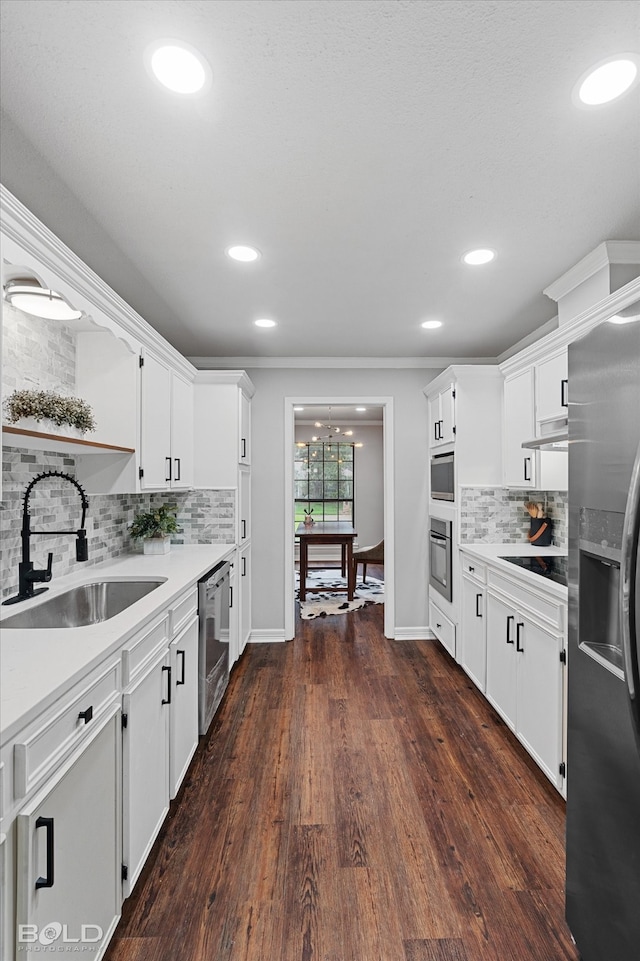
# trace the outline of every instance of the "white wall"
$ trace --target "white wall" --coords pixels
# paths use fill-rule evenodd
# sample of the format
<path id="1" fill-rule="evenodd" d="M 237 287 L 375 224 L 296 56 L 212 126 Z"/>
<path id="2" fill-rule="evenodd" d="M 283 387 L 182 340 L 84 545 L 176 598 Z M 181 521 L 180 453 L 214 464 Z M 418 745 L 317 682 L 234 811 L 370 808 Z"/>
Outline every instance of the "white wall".
<path id="1" fill-rule="evenodd" d="M 357 546 L 368 546 L 378 543 L 384 537 L 384 486 L 383 435 L 382 426 L 370 425 L 357 426 L 357 430 L 353 440 L 362 443 L 363 447 L 354 449 L 355 469 L 355 526 L 358 533 L 356 541 Z M 307 442 L 319 431 L 313 425 L 295 424 L 295 440 Z"/>
<path id="2" fill-rule="evenodd" d="M 426 367 L 422 369 L 332 369 L 252 368 L 246 370 L 256 389 L 252 404 L 252 569 L 261 573 L 252 583 L 252 629 L 258 632 L 284 630 L 284 532 L 285 528 L 284 441 L 285 397 L 352 397 L 391 396 L 394 400 L 394 448 L 395 592 L 396 628 L 425 628 L 428 623 L 427 604 L 427 421 L 426 398 L 421 391 L 441 370 Z"/>

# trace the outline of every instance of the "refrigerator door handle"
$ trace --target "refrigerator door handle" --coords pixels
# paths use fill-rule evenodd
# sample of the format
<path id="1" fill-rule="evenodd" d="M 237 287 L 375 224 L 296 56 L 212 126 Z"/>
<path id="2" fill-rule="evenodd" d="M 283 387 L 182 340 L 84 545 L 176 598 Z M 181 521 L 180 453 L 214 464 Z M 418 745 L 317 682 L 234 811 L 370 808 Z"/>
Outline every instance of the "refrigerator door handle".
<path id="1" fill-rule="evenodd" d="M 640 752 L 640 654 L 638 642 L 637 606 L 636 587 L 638 572 L 638 553 L 640 522 L 640 448 L 639 446 L 633 469 L 625 513 L 622 540 L 620 575 L 620 619 L 625 679 L 627 685 L 636 741 Z"/>

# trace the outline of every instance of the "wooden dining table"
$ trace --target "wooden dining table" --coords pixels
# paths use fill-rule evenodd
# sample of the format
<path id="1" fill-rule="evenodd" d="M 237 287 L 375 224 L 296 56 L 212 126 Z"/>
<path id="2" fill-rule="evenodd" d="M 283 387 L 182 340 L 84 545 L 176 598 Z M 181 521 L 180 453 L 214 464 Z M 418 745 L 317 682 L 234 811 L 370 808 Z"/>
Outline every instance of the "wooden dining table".
<path id="1" fill-rule="evenodd" d="M 309 569 L 308 564 L 308 551 L 309 545 L 317 544 L 341 546 L 341 568 L 342 576 L 347 578 L 347 585 L 331 588 L 332 592 L 346 590 L 349 600 L 353 600 L 355 588 L 355 574 L 353 562 L 353 542 L 357 532 L 349 522 L 335 521 L 337 522 L 318 522 L 308 526 L 301 522 L 297 527 L 294 535 L 299 538 L 300 548 L 300 581 L 299 596 L 301 601 L 305 601 L 307 592 L 317 592 L 327 589 L 320 587 L 308 587 L 306 583 Z"/>

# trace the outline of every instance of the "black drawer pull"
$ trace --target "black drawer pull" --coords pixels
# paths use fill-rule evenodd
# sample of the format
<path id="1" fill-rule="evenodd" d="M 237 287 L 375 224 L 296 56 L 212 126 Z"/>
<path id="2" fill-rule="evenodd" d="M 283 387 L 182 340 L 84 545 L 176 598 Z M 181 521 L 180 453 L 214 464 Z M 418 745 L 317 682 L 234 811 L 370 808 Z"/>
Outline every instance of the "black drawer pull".
<path id="1" fill-rule="evenodd" d="M 162 672 L 167 672 L 168 676 L 167 691 L 167 698 L 161 701 L 162 705 L 171 704 L 171 666 L 162 665 Z"/>
<path id="2" fill-rule="evenodd" d="M 40 876 L 35 883 L 36 889 L 47 887 L 53 887 L 54 883 L 54 819 L 51 817 L 38 817 L 35 823 L 36 830 L 42 827 L 46 829 L 46 877 Z"/>
<path id="3" fill-rule="evenodd" d="M 176 686 L 183 685 L 185 684 L 185 650 L 176 650 L 176 656 L 181 656 L 181 678 L 176 680 Z"/>
<path id="4" fill-rule="evenodd" d="M 82 719 L 86 725 L 88 723 L 92 720 L 93 714 L 93 709 L 91 705 L 85 710 L 78 713 L 78 719 Z"/>
<path id="5" fill-rule="evenodd" d="M 506 644 L 512 644 L 515 642 L 511 636 L 510 627 L 510 622 L 512 622 L 516 619 L 514 615 L 508 615 L 506 621 Z"/>

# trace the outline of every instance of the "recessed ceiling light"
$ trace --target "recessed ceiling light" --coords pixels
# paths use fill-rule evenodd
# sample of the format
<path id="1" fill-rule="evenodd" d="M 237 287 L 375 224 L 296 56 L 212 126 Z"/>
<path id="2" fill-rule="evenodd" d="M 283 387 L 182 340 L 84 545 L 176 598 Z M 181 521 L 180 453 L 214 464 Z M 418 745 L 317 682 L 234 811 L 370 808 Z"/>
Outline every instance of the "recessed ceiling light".
<path id="1" fill-rule="evenodd" d="M 359 412 L 366 412 L 367 408 L 365 407 L 356 407 L 355 410 Z"/>
<path id="2" fill-rule="evenodd" d="M 615 100 L 632 87 L 638 78 L 638 65 L 640 58 L 635 54 L 624 54 L 613 57 L 601 62 L 581 76 L 574 88 L 572 97 L 575 103 L 581 106 L 598 106 Z"/>
<path id="3" fill-rule="evenodd" d="M 261 255 L 260 251 L 256 248 L 245 245 L 238 245 L 227 248 L 227 255 L 233 259 L 242 262 L 252 262 L 258 260 Z"/>
<path id="4" fill-rule="evenodd" d="M 178 94 L 193 94 L 202 90 L 211 81 L 211 72 L 207 63 L 199 52 L 189 45 L 180 41 L 164 40 L 152 44 L 145 53 L 145 62 L 152 75 L 165 87 Z"/>
<path id="5" fill-rule="evenodd" d="M 274 327 L 278 324 L 274 320 L 265 318 L 254 320 L 254 324 L 259 327 L 268 328 Z"/>
<path id="6" fill-rule="evenodd" d="M 436 329 L 442 326 L 442 322 L 438 320 L 430 320 L 422 323 L 421 326 L 425 329 Z"/>
<path id="7" fill-rule="evenodd" d="M 495 251 L 487 248 L 482 248 L 469 251 L 462 256 L 463 262 L 469 265 L 483 265 L 493 260 L 495 256 Z"/>
<path id="8" fill-rule="evenodd" d="M 74 309 L 57 292 L 41 287 L 37 282 L 27 279 L 23 280 L 10 281 L 5 288 L 5 299 L 16 308 L 30 315 L 44 319 L 56 320 L 64 322 L 81 319 L 82 312 Z"/>
<path id="9" fill-rule="evenodd" d="M 294 406 L 293 410 L 297 412 L 299 412 L 304 411 L 304 407 L 300 406 Z"/>

